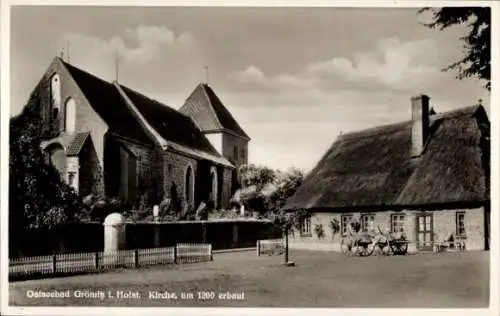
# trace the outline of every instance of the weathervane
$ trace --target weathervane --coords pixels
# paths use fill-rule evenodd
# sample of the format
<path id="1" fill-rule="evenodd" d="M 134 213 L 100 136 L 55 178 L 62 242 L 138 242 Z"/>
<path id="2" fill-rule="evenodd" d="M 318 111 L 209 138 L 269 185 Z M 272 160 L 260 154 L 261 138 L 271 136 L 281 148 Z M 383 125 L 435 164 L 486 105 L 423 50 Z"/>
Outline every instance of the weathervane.
<path id="1" fill-rule="evenodd" d="M 208 86 L 209 80 L 209 67 L 207 66 L 205 66 L 206 78 L 206 83 Z"/>

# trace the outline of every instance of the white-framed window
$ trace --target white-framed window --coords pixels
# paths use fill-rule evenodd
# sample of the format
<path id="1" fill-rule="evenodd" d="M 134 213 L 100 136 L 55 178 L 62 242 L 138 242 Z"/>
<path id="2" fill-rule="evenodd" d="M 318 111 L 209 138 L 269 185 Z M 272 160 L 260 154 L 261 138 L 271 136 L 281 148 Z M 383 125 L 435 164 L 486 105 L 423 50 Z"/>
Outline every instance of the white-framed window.
<path id="1" fill-rule="evenodd" d="M 72 187 L 75 187 L 75 179 L 76 173 L 74 172 L 68 172 L 68 185 Z"/>
<path id="2" fill-rule="evenodd" d="M 373 214 L 363 214 L 361 217 L 361 231 L 366 232 L 370 231 L 374 229 L 374 219 L 375 215 Z"/>
<path id="3" fill-rule="evenodd" d="M 301 223 L 301 227 L 300 232 L 301 230 L 301 235 L 310 235 L 311 233 L 311 219 L 308 217 L 307 217 L 303 219 Z"/>
<path id="4" fill-rule="evenodd" d="M 392 214 L 391 217 L 391 232 L 394 233 L 399 233 L 404 232 L 404 228 L 405 216 L 404 214 Z"/>
<path id="5" fill-rule="evenodd" d="M 353 219 L 353 215 L 341 215 L 341 230 L 342 236 L 344 236 L 348 234 L 349 229 L 348 227 Z"/>
<path id="6" fill-rule="evenodd" d="M 456 235 L 462 237 L 466 235 L 465 222 L 465 212 L 456 212 Z"/>

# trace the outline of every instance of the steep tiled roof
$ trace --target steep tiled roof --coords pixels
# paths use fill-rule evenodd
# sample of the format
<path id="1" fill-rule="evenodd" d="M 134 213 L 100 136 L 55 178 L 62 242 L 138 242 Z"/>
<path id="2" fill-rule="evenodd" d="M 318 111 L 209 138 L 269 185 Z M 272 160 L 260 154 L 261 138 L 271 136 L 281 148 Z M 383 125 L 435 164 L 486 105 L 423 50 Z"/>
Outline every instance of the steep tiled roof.
<path id="1" fill-rule="evenodd" d="M 141 120 L 141 115 L 153 129 L 154 134 L 159 135 L 165 140 L 172 149 L 196 156 L 201 159 L 206 159 L 224 165 L 232 167 L 232 164 L 218 153 L 189 117 L 167 106 L 149 98 L 129 88 L 113 83 L 109 83 L 67 63 L 63 63 L 93 108 L 109 127 L 109 132 L 116 134 L 116 135 L 151 145 L 156 136 L 150 133 Z M 139 111 L 140 117 L 134 111 L 135 107 Z M 127 97 L 132 104 L 128 105 Z"/>
<path id="2" fill-rule="evenodd" d="M 149 98 L 127 87 L 120 85 L 120 87 L 147 122 L 163 139 L 167 141 L 167 144 L 175 149 L 183 151 L 183 147 L 192 151 L 191 153 L 200 156 L 200 153 L 205 153 L 204 158 L 228 165 L 232 165 L 222 157 L 213 147 L 208 140 L 195 125 L 191 118 L 159 102 Z"/>
<path id="3" fill-rule="evenodd" d="M 366 130 L 343 135 L 338 138 L 316 166 L 306 177 L 303 183 L 285 205 L 284 209 L 326 209 L 330 210 L 357 207 L 401 207 L 423 205 L 432 205 L 444 203 L 480 202 L 489 200 L 489 121 L 482 106 L 474 106 L 430 116 L 430 133 L 425 150 L 420 158 L 411 158 L 411 121 Z"/>
<path id="4" fill-rule="evenodd" d="M 82 132 L 80 133 L 76 133 L 73 138 L 71 142 L 68 145 L 66 151 L 66 155 L 69 156 L 77 156 L 85 143 L 86 140 L 90 133 L 88 132 Z"/>
<path id="5" fill-rule="evenodd" d="M 180 108 L 180 112 L 192 117 L 200 129 L 205 132 L 226 130 L 246 139 L 250 140 L 250 138 L 243 130 L 212 89 L 211 87 L 206 84 L 199 84 L 186 100 L 184 105 Z"/>
<path id="6" fill-rule="evenodd" d="M 53 144 L 59 144 L 64 147 L 65 152 L 66 156 L 76 156 L 79 154 L 89 135 L 89 132 L 81 132 L 71 133 L 63 132 L 57 137 L 49 140 L 41 141 L 41 148 L 44 149 Z"/>

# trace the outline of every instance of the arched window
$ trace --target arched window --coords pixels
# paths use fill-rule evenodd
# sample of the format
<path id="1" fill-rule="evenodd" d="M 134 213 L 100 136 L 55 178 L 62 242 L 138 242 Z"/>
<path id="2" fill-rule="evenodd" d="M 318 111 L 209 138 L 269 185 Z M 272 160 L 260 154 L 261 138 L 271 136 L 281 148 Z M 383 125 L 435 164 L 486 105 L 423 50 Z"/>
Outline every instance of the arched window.
<path id="1" fill-rule="evenodd" d="M 185 189 L 184 187 L 185 193 L 185 200 L 187 204 L 193 206 L 194 184 L 194 179 L 193 170 L 191 166 L 188 166 L 185 176 Z"/>
<path id="2" fill-rule="evenodd" d="M 215 167 L 212 167 L 211 170 L 211 198 L 214 203 L 214 207 L 217 207 L 218 205 L 218 188 L 217 171 Z"/>
<path id="3" fill-rule="evenodd" d="M 67 100 L 65 107 L 65 130 L 68 132 L 74 132 L 76 127 L 76 110 L 75 101 L 71 98 Z"/>
<path id="4" fill-rule="evenodd" d="M 54 74 L 51 78 L 50 92 L 53 109 L 58 109 L 58 112 L 59 111 L 61 104 L 61 90 L 60 77 L 58 74 Z M 54 113 L 54 110 L 50 112 Z"/>

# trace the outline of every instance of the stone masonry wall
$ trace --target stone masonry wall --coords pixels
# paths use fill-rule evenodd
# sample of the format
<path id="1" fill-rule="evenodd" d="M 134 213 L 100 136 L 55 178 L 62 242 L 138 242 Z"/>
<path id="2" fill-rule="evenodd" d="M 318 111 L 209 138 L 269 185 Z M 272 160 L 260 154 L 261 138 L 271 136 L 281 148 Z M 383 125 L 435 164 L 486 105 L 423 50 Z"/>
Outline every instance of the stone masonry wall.
<path id="1" fill-rule="evenodd" d="M 234 164 L 236 168 L 237 168 L 243 164 L 248 164 L 248 142 L 245 140 L 235 136 L 223 132 L 222 143 L 222 148 L 223 152 L 220 154 Z M 237 148 L 237 156 L 234 155 L 234 151 L 235 145 Z M 243 155 L 241 154 L 243 149 Z"/>
<path id="2" fill-rule="evenodd" d="M 186 202 L 185 198 L 185 194 L 186 172 L 189 165 L 193 169 L 194 181 L 191 190 L 191 197 L 194 197 L 194 182 L 198 180 L 196 179 L 197 165 L 197 161 L 193 158 L 189 157 L 170 151 L 163 152 L 163 188 L 165 195 L 171 198 L 171 190 L 174 185 L 178 197 L 181 201 L 181 207 Z M 197 206 L 191 205 L 194 209 Z"/>
<path id="3" fill-rule="evenodd" d="M 223 179 L 221 197 L 221 208 L 223 208 L 228 209 L 230 205 L 231 194 L 232 188 L 231 189 L 232 181 L 232 169 L 228 168 L 224 168 L 223 171 Z"/>

